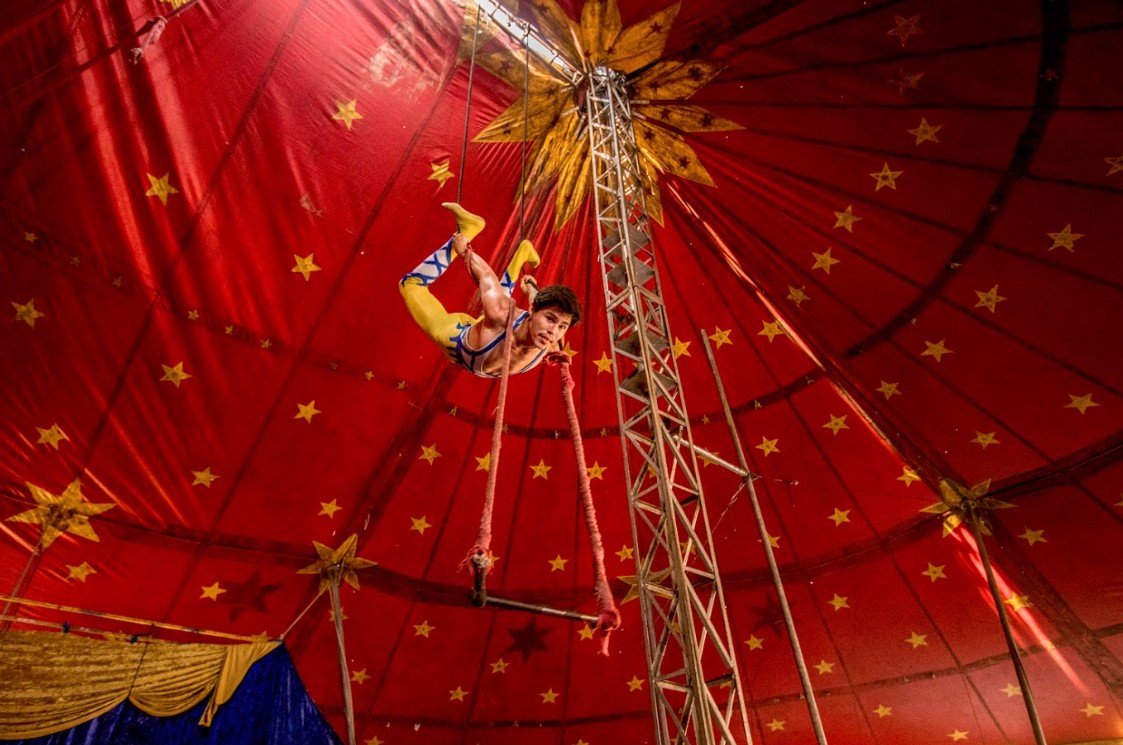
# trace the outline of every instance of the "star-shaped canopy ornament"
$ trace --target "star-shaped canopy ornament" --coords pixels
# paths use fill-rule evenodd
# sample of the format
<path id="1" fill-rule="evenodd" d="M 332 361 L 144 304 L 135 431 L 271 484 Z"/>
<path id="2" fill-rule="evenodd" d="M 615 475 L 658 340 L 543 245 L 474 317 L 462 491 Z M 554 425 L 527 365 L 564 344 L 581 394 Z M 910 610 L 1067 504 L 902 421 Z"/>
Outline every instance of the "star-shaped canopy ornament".
<path id="1" fill-rule="evenodd" d="M 312 564 L 297 571 L 300 574 L 316 574 L 320 576 L 319 592 L 323 592 L 336 580 L 345 582 L 354 588 L 359 590 L 359 584 L 357 570 L 375 566 L 376 562 L 356 556 L 357 544 L 357 534 L 353 534 L 334 549 L 315 541 L 313 543 L 319 559 Z"/>
<path id="2" fill-rule="evenodd" d="M 100 541 L 89 519 L 116 506 L 112 503 L 90 503 L 85 501 L 80 490 L 80 481 L 76 479 L 59 495 L 55 495 L 36 485 L 27 483 L 31 495 L 37 504 L 33 509 L 8 517 L 8 521 L 40 524 L 42 528 L 40 547 L 45 550 L 64 532 L 94 541 Z"/>
<path id="3" fill-rule="evenodd" d="M 991 532 L 984 513 L 998 509 L 1013 508 L 1013 504 L 991 497 L 986 496 L 992 482 L 988 479 L 968 489 L 953 481 L 943 478 L 939 483 L 939 487 L 942 499 L 938 502 L 921 509 L 921 512 L 945 516 L 943 524 L 943 537 L 949 535 L 965 520 L 973 519 L 983 534 L 990 536 Z"/>

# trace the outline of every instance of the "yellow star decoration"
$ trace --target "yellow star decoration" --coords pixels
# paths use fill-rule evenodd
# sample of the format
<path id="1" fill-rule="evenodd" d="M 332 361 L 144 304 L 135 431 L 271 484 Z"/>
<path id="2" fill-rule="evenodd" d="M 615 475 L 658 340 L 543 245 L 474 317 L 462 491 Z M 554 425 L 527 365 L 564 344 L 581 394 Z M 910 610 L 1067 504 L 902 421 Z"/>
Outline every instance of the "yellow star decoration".
<path id="1" fill-rule="evenodd" d="M 946 565 L 933 565 L 930 561 L 927 565 L 927 569 L 923 572 L 921 574 L 930 578 L 931 582 L 934 583 L 939 579 L 947 579 L 947 578 L 944 572 Z"/>
<path id="2" fill-rule="evenodd" d="M 762 650 L 764 643 L 763 639 L 755 636 L 755 634 L 751 634 L 749 638 L 743 642 L 748 646 L 750 651 Z"/>
<path id="3" fill-rule="evenodd" d="M 770 440 L 766 437 L 762 437 L 762 443 L 756 446 L 755 449 L 759 449 L 763 451 L 765 457 L 775 452 L 776 453 L 781 452 L 777 446 L 778 438 L 775 438 Z"/>
<path id="4" fill-rule="evenodd" d="M 496 662 L 490 663 L 492 674 L 505 674 L 507 668 L 511 664 L 506 662 L 503 658 L 499 658 Z"/>
<path id="5" fill-rule="evenodd" d="M 921 646 L 927 646 L 926 635 L 919 634 L 915 632 L 911 632 L 910 638 L 905 639 L 905 642 L 911 645 L 914 650 Z"/>
<path id="6" fill-rule="evenodd" d="M 1003 602 L 1009 606 L 1013 612 L 1017 612 L 1024 608 L 1032 607 L 1032 604 L 1029 600 L 1027 595 L 1019 595 L 1015 593 L 1011 593 L 1011 597 L 1003 599 Z"/>
<path id="7" fill-rule="evenodd" d="M 477 466 L 475 471 L 483 471 L 488 472 L 490 469 L 490 451 L 483 456 L 473 456 L 477 461 Z"/>
<path id="8" fill-rule="evenodd" d="M 833 668 L 836 663 L 832 663 L 822 660 L 817 664 L 813 666 L 817 669 L 819 675 L 829 674 L 833 673 Z"/>
<path id="9" fill-rule="evenodd" d="M 901 48 L 905 47 L 907 40 L 911 36 L 920 34 L 924 32 L 918 27 L 919 15 L 914 15 L 906 19 L 899 15 L 894 15 L 895 27 L 886 33 L 889 35 L 899 37 L 901 44 Z"/>
<path id="10" fill-rule="evenodd" d="M 898 74 L 897 78 L 887 82 L 896 83 L 900 95 L 904 95 L 906 91 L 919 91 L 918 82 L 924 77 L 925 73 L 921 72 L 913 74 L 907 74 L 901 69 Z"/>
<path id="11" fill-rule="evenodd" d="M 1078 710 L 1086 715 L 1086 717 L 1099 716 L 1103 716 L 1104 705 L 1096 706 L 1089 703 L 1083 708 Z"/>
<path id="12" fill-rule="evenodd" d="M 995 444 L 1002 444 L 996 438 L 996 432 L 985 433 L 976 431 L 976 437 L 970 441 L 979 444 L 984 450 L 989 446 Z"/>
<path id="13" fill-rule="evenodd" d="M 217 601 L 218 596 L 226 592 L 226 590 L 220 586 L 220 582 L 216 582 L 209 586 L 201 586 L 202 593 L 198 599 L 209 599 Z"/>
<path id="14" fill-rule="evenodd" d="M 426 618 L 421 624 L 414 624 L 415 636 L 421 636 L 429 639 L 429 634 L 437 628 L 429 625 Z"/>
<path id="15" fill-rule="evenodd" d="M 773 548 L 779 548 L 779 543 L 780 537 L 776 536 L 768 535 L 769 545 Z M 761 540 L 757 538 L 757 542 L 761 542 Z"/>
<path id="16" fill-rule="evenodd" d="M 419 518 L 411 518 L 412 526 L 410 531 L 415 531 L 422 535 L 423 535 L 426 530 L 433 526 L 427 522 L 427 516 L 424 515 Z"/>
<path id="17" fill-rule="evenodd" d="M 603 475 L 607 468 L 603 466 L 600 466 L 598 461 L 594 461 L 593 465 L 587 468 L 587 474 L 589 479 L 596 479 L 603 480 Z"/>
<path id="18" fill-rule="evenodd" d="M 682 341 L 675 337 L 673 347 L 672 347 L 674 358 L 677 358 L 681 356 L 691 356 L 689 349 L 690 341 Z"/>
<path id="19" fill-rule="evenodd" d="M 884 718 L 892 715 L 892 707 L 890 707 L 880 704 L 873 712 L 879 716 L 879 718 Z"/>
<path id="20" fill-rule="evenodd" d="M 996 284 L 989 291 L 984 292 L 976 290 L 975 292 L 978 297 L 978 301 L 974 307 L 986 307 L 990 312 L 995 313 L 997 304 L 1006 300 L 1007 298 L 998 295 L 998 285 Z"/>
<path id="21" fill-rule="evenodd" d="M 566 341 L 564 346 L 561 350 L 561 352 L 567 355 L 571 359 L 576 356 L 579 352 L 571 347 L 568 341 Z"/>
<path id="22" fill-rule="evenodd" d="M 779 720 L 774 718 L 771 722 L 767 723 L 767 725 L 772 732 L 783 731 L 786 720 Z"/>
<path id="23" fill-rule="evenodd" d="M 81 493 L 80 480 L 76 479 L 70 483 L 61 495 L 55 495 L 36 485 L 26 482 L 31 496 L 36 503 L 36 507 L 21 513 L 8 517 L 7 521 L 42 525 L 40 541 L 41 549 L 46 550 L 63 532 L 94 541 L 100 541 L 88 519 L 117 506 L 112 503 L 91 503 L 84 501 Z"/>
<path id="24" fill-rule="evenodd" d="M 886 187 L 896 190 L 896 178 L 902 175 L 903 171 L 891 171 L 887 163 L 883 163 L 883 167 L 880 172 L 868 174 L 876 180 L 875 191 L 880 191 L 881 188 Z"/>
<path id="25" fill-rule="evenodd" d="M 426 180 L 433 180 L 439 183 L 438 189 L 444 186 L 448 180 L 455 178 L 455 175 L 451 173 L 449 169 L 450 161 L 446 160 L 442 163 L 430 162 L 431 172 Z"/>
<path id="26" fill-rule="evenodd" d="M 715 349 L 720 349 L 723 345 L 732 344 L 730 337 L 732 329 L 723 330 L 719 327 L 715 327 L 715 332 L 707 337 L 712 341 L 715 342 Z"/>
<path id="27" fill-rule="evenodd" d="M 33 244 L 38 241 L 38 236 L 35 232 L 31 231 L 24 231 L 24 240 L 28 243 Z"/>
<path id="28" fill-rule="evenodd" d="M 827 603 L 832 606 L 836 612 L 844 608 L 849 609 L 848 600 L 848 596 L 841 596 L 835 593 L 832 599 Z"/>
<path id="29" fill-rule="evenodd" d="M 261 341 L 260 345 L 261 349 L 270 349 L 272 345 L 272 341 L 268 338 L 266 338 Z"/>
<path id="30" fill-rule="evenodd" d="M 449 701 L 458 701 L 463 702 L 469 691 L 464 691 L 460 685 L 454 690 L 449 690 Z"/>
<path id="31" fill-rule="evenodd" d="M 84 583 L 89 575 L 98 572 L 84 560 L 80 565 L 66 565 L 68 570 L 68 575 L 67 579 L 76 579 Z"/>
<path id="32" fill-rule="evenodd" d="M 1073 408 L 1078 410 L 1083 415 L 1088 408 L 1097 407 L 1101 405 L 1092 400 L 1092 392 L 1080 397 L 1068 394 L 1071 401 L 1063 407 L 1066 408 Z"/>
<path id="33" fill-rule="evenodd" d="M 777 335 L 786 335 L 786 331 L 782 326 L 782 322 L 778 320 L 775 320 L 771 322 L 762 322 L 762 330 L 756 335 L 766 335 L 770 344 Z"/>
<path id="34" fill-rule="evenodd" d="M 1074 252 L 1074 243 L 1087 234 L 1076 234 L 1072 232 L 1071 223 L 1065 226 L 1062 231 L 1055 233 L 1047 233 L 1047 236 L 1054 241 L 1048 250 L 1051 251 L 1059 247 L 1064 248 L 1070 252 Z"/>
<path id="35" fill-rule="evenodd" d="M 801 303 L 810 299 L 805 290 L 805 286 L 796 287 L 792 286 L 788 286 L 789 292 L 786 299 L 793 301 L 797 306 L 797 308 L 801 306 Z"/>
<path id="36" fill-rule="evenodd" d="M 1109 164 L 1110 168 L 1108 172 L 1104 175 L 1110 176 L 1118 172 L 1123 171 L 1123 155 L 1112 157 L 1105 157 L 1104 161 Z"/>
<path id="37" fill-rule="evenodd" d="M 372 736 L 371 738 L 367 739 L 364 743 L 364 745 L 384 745 L 384 741 L 376 736 Z"/>
<path id="38" fill-rule="evenodd" d="M 560 571 L 565 571 L 565 566 L 569 559 L 562 558 L 559 553 L 554 559 L 548 561 L 551 567 L 551 572 Z"/>
<path id="39" fill-rule="evenodd" d="M 202 485 L 209 488 L 214 480 L 220 477 L 216 474 L 212 473 L 209 466 L 201 471 L 193 471 L 191 472 L 194 478 L 191 486 Z"/>
<path id="40" fill-rule="evenodd" d="M 1023 695 L 1021 689 L 1016 685 L 1012 683 L 1008 683 L 1007 685 L 999 690 L 1006 694 L 1008 698 L 1009 697 L 1018 696 Z"/>
<path id="41" fill-rule="evenodd" d="M 354 589 L 359 589 L 358 570 L 375 566 L 376 562 L 356 556 L 358 535 L 352 534 L 334 549 L 313 540 L 313 545 L 318 557 L 315 562 L 297 571 L 298 574 L 316 574 L 320 576 L 319 591 L 327 589 L 332 583 L 333 577 L 338 576 L 339 581 L 345 582 Z"/>
<path id="42" fill-rule="evenodd" d="M 634 548 L 625 545 L 615 554 L 618 556 L 619 560 L 624 561 L 630 559 L 634 559 Z"/>
<path id="43" fill-rule="evenodd" d="M 323 412 L 315 408 L 315 398 L 307 404 L 298 404 L 298 414 L 294 416 L 294 419 L 304 419 L 306 422 L 311 423 L 313 415 L 314 416 Z"/>
<path id="44" fill-rule="evenodd" d="M 967 740 L 968 738 L 968 732 L 962 731 L 957 729 L 947 735 L 952 741 Z"/>
<path id="45" fill-rule="evenodd" d="M 327 503 L 321 502 L 321 510 L 317 516 L 321 516 L 326 515 L 329 519 L 333 518 L 336 512 L 342 509 L 337 503 L 337 499 L 334 499 Z"/>
<path id="46" fill-rule="evenodd" d="M 226 325 L 224 331 L 225 335 L 232 336 L 234 332 L 234 326 L 232 325 Z"/>
<path id="47" fill-rule="evenodd" d="M 370 677 L 367 672 L 367 668 L 363 668 L 363 669 L 351 672 L 351 681 L 361 685 L 363 683 Z"/>
<path id="48" fill-rule="evenodd" d="M 443 455 L 437 451 L 435 442 L 430 446 L 422 446 L 423 453 L 417 458 L 420 460 L 425 460 L 431 465 L 434 463 L 435 459 Z M 490 452 L 487 457 L 490 467 Z"/>
<path id="49" fill-rule="evenodd" d="M 940 362 L 945 354 L 952 354 L 953 352 L 945 346 L 945 339 L 942 339 L 936 343 L 925 341 L 926 349 L 920 356 L 931 356 L 935 358 L 937 362 Z"/>
<path id="50" fill-rule="evenodd" d="M 842 510 L 836 507 L 833 514 L 827 517 L 835 523 L 836 528 L 840 526 L 843 523 L 850 523 L 849 515 L 852 510 Z"/>
<path id="51" fill-rule="evenodd" d="M 831 254 L 832 248 L 828 247 L 826 251 L 822 253 L 811 252 L 815 260 L 812 270 L 818 269 L 822 269 L 826 274 L 830 274 L 832 265 L 840 263 L 841 260 L 834 258 Z"/>
<path id="52" fill-rule="evenodd" d="M 329 619 L 333 624 L 335 621 L 335 611 L 332 607 L 329 611 Z M 346 614 L 343 608 L 341 606 L 341 621 L 349 620 L 349 618 Z"/>
<path id="53" fill-rule="evenodd" d="M 640 679 L 637 675 L 633 675 L 633 678 L 629 681 L 627 683 L 630 692 L 642 691 L 644 682 L 644 679 Z"/>
<path id="54" fill-rule="evenodd" d="M 594 629 L 590 625 L 586 623 L 578 630 L 579 636 L 581 640 L 591 640 L 594 636 Z"/>
<path id="55" fill-rule="evenodd" d="M 847 415 L 837 416 L 830 414 L 830 419 L 827 423 L 823 425 L 823 428 L 831 429 L 833 434 L 837 436 L 838 432 L 843 429 L 850 429 L 846 423 Z"/>
<path id="56" fill-rule="evenodd" d="M 936 134 L 944 125 L 930 125 L 923 116 L 920 123 L 916 129 L 905 130 L 909 133 L 915 135 L 916 139 L 915 144 L 918 145 L 926 141 L 931 141 L 935 143 L 939 143 Z"/>
<path id="57" fill-rule="evenodd" d="M 11 301 L 13 307 L 15 312 L 14 317 L 16 321 L 22 321 L 33 328 L 37 319 L 45 317 L 45 314 L 35 308 L 35 301 L 33 297 L 25 304 L 21 304 Z"/>
<path id="58" fill-rule="evenodd" d="M 629 586 L 624 597 L 620 602 L 621 605 L 639 597 L 641 583 L 638 576 L 630 575 L 617 577 Z M 656 572 L 650 572 L 647 577 L 646 584 L 656 586 L 665 587 L 665 582 L 670 575 L 671 569 L 667 568 Z"/>
<path id="59" fill-rule="evenodd" d="M 980 529 L 985 535 L 990 535 L 990 529 L 981 512 L 1012 508 L 1013 504 L 987 496 L 991 483 L 988 479 L 968 489 L 959 484 L 943 478 L 939 483 L 939 489 L 942 499 L 938 502 L 921 509 L 922 512 L 944 516 L 943 527 L 943 537 L 950 535 L 970 513 L 976 515 Z"/>
<path id="60" fill-rule="evenodd" d="M 313 262 L 313 254 L 311 253 L 305 257 L 301 257 L 295 254 L 293 256 L 296 262 L 295 266 L 291 268 L 291 273 L 300 273 L 306 281 L 310 281 L 311 273 L 321 271 L 321 268 Z"/>
<path id="61" fill-rule="evenodd" d="M 908 466 L 904 466 L 902 475 L 896 479 L 905 483 L 906 487 L 911 486 L 912 482 L 920 480 L 920 476 L 916 474 L 914 470 Z"/>
<path id="62" fill-rule="evenodd" d="M 593 361 L 596 366 L 598 374 L 605 372 L 609 372 L 612 368 L 613 360 L 608 357 L 606 353 L 602 352 L 601 358 Z"/>
<path id="63" fill-rule="evenodd" d="M 579 19 L 571 20 L 556 0 L 541 0 L 525 4 L 531 21 L 567 59 L 593 67 L 607 67 L 630 79 L 633 120 L 648 212 L 657 222 L 663 222 L 658 177 L 661 172 L 711 187 L 715 184 L 683 133 L 728 131 L 744 128 L 686 101 L 718 75 L 722 68 L 718 63 L 677 56 L 661 59 L 681 3 L 676 2 L 625 29 L 616 0 L 586 3 Z M 554 74 L 546 64 L 530 58 L 529 103 L 521 96 L 474 139 L 478 142 L 523 142 L 525 118 L 527 143 L 531 143 L 526 190 L 534 191 L 555 183 L 555 229 L 565 224 L 583 204 L 590 186 L 591 160 L 588 138 L 579 135 L 584 113 L 583 89 Z M 476 62 L 520 92 L 524 90 L 524 59 L 519 49 L 511 49 L 476 55 Z M 462 34 L 470 45 L 475 29 L 474 14 L 466 13 Z"/>
<path id="64" fill-rule="evenodd" d="M 365 118 L 361 114 L 357 112 L 357 99 L 353 99 L 347 102 L 334 102 L 338 110 L 330 116 L 333 120 L 342 121 L 350 132 L 351 131 L 353 122 L 356 120 Z"/>
<path id="65" fill-rule="evenodd" d="M 531 470 L 535 473 L 531 480 L 538 478 L 548 479 L 548 473 L 552 466 L 546 465 L 541 457 L 539 464 L 530 466 Z"/>
<path id="66" fill-rule="evenodd" d="M 898 382 L 890 383 L 882 380 L 879 387 L 876 390 L 884 395 L 887 401 L 894 395 L 901 395 L 901 394 L 898 388 Z"/>
<path id="67" fill-rule="evenodd" d="M 193 309 L 188 311 L 187 315 L 188 319 L 193 321 L 199 319 L 200 315 L 198 309 Z"/>
<path id="68" fill-rule="evenodd" d="M 58 451 L 60 441 L 65 440 L 69 440 L 69 438 L 61 429 L 57 423 L 48 428 L 43 428 L 35 427 L 39 434 L 39 438 L 36 444 L 44 444 L 49 445 Z"/>
<path id="69" fill-rule="evenodd" d="M 1024 539 L 1032 546 L 1039 542 L 1048 542 L 1048 540 L 1043 537 L 1044 529 L 1036 530 L 1032 530 L 1027 526 L 1024 533 L 1017 537 Z"/>
<path id="70" fill-rule="evenodd" d="M 538 693 L 542 698 L 542 703 L 556 703 L 556 700 L 559 695 L 558 693 L 553 691 L 552 687 L 545 692 Z"/>
<path id="71" fill-rule="evenodd" d="M 864 219 L 854 215 L 852 205 L 848 205 L 843 212 L 835 211 L 833 213 L 836 217 L 836 221 L 833 227 L 837 228 L 841 227 L 847 230 L 848 232 L 853 233 L 853 224 Z"/>
<path id="72" fill-rule="evenodd" d="M 164 374 L 160 379 L 161 382 L 170 382 L 178 389 L 183 381 L 192 377 L 189 373 L 185 372 L 183 368 L 184 363 L 180 362 L 174 366 L 170 366 L 161 364 Z"/>
<path id="73" fill-rule="evenodd" d="M 166 173 L 161 177 L 158 178 L 150 173 L 146 173 L 148 179 L 150 183 L 150 188 L 145 192 L 145 196 L 151 197 L 155 196 L 159 198 L 162 204 L 166 206 L 169 195 L 181 193 L 177 189 L 169 184 L 170 173 Z"/>

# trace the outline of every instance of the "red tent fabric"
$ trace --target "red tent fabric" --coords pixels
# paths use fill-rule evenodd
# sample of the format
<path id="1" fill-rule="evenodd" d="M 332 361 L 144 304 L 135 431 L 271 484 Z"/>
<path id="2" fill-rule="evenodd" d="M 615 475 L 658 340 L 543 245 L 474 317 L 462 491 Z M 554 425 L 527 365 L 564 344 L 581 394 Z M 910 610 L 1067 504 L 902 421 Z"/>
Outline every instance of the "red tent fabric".
<path id="1" fill-rule="evenodd" d="M 532 61 L 530 187 L 521 201 L 523 47 L 488 28 L 470 65 L 475 7 L 431 0 L 17 1 L 0 19 L 0 453 L 0 584 L 9 617 L 133 634 L 147 627 L 50 609 L 55 604 L 153 621 L 159 638 L 198 640 L 169 626 L 285 638 L 308 689 L 340 733 L 344 731 L 334 624 L 316 578 L 297 573 L 354 534 L 365 567 L 341 600 L 359 740 L 373 744 L 651 742 L 651 718 L 621 446 L 583 134 L 572 129 L 574 99 Z M 516 8 L 549 41 L 630 74 L 638 138 L 650 168 L 657 262 L 696 441 L 723 459 L 736 460 L 702 344 L 713 344 L 777 552 L 830 743 L 1033 742 L 1026 712 L 970 531 L 945 522 L 948 500 L 968 493 L 989 505 L 987 546 L 1050 743 L 1123 739 L 1123 515 L 1120 232 L 1123 228 L 1123 7 L 1109 0 L 796 2 L 545 0 Z M 396 291 L 398 279 L 447 238 L 453 225 L 439 204 L 457 199 L 489 221 L 475 248 L 500 267 L 524 231 L 544 256 L 537 280 L 574 286 L 587 316 L 567 337 L 598 514 L 624 624 L 607 659 L 580 624 L 469 606 L 470 580 L 456 568 L 477 534 L 497 384 L 455 369 L 412 323 Z M 557 371 L 545 369 L 512 378 L 495 519 L 494 593 L 594 613 L 591 566 Z M 747 498 L 730 472 L 704 464 L 705 487 L 755 742 L 811 742 L 810 724 Z M 450 308 L 472 308 L 472 283 L 458 265 L 434 289 Z"/>

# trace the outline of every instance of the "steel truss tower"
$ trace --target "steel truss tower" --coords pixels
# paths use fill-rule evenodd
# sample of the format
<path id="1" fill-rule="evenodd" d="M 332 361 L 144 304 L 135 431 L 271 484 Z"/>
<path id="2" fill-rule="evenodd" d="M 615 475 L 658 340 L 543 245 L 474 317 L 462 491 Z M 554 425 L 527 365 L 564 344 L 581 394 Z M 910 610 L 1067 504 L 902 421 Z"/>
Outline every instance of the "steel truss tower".
<path id="1" fill-rule="evenodd" d="M 637 578 L 657 743 L 741 744 L 751 742 L 732 638 L 693 442 L 652 246 L 640 161 L 623 74 L 601 67 L 588 70 L 584 79 L 586 126 L 590 144 L 600 257 L 606 302 L 634 543 L 637 551 Z"/>

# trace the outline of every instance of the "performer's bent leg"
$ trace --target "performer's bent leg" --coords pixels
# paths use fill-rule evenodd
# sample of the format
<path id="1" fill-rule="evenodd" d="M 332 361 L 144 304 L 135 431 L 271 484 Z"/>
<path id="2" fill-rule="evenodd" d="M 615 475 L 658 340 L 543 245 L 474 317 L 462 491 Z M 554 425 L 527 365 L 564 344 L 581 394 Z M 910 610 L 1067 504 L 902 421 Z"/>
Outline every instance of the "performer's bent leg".
<path id="1" fill-rule="evenodd" d="M 500 281 L 507 295 L 511 295 L 524 265 L 528 263 L 532 269 L 540 265 L 540 258 L 530 241 L 523 240 L 519 245 Z"/>
<path id="2" fill-rule="evenodd" d="M 449 313 L 437 298 L 429 291 L 428 286 L 445 272 L 455 257 L 450 240 L 399 281 L 399 288 L 407 308 L 416 323 L 430 338 L 444 349 L 448 349 L 453 339 L 465 328 L 473 323 L 476 319 L 464 313 Z"/>

